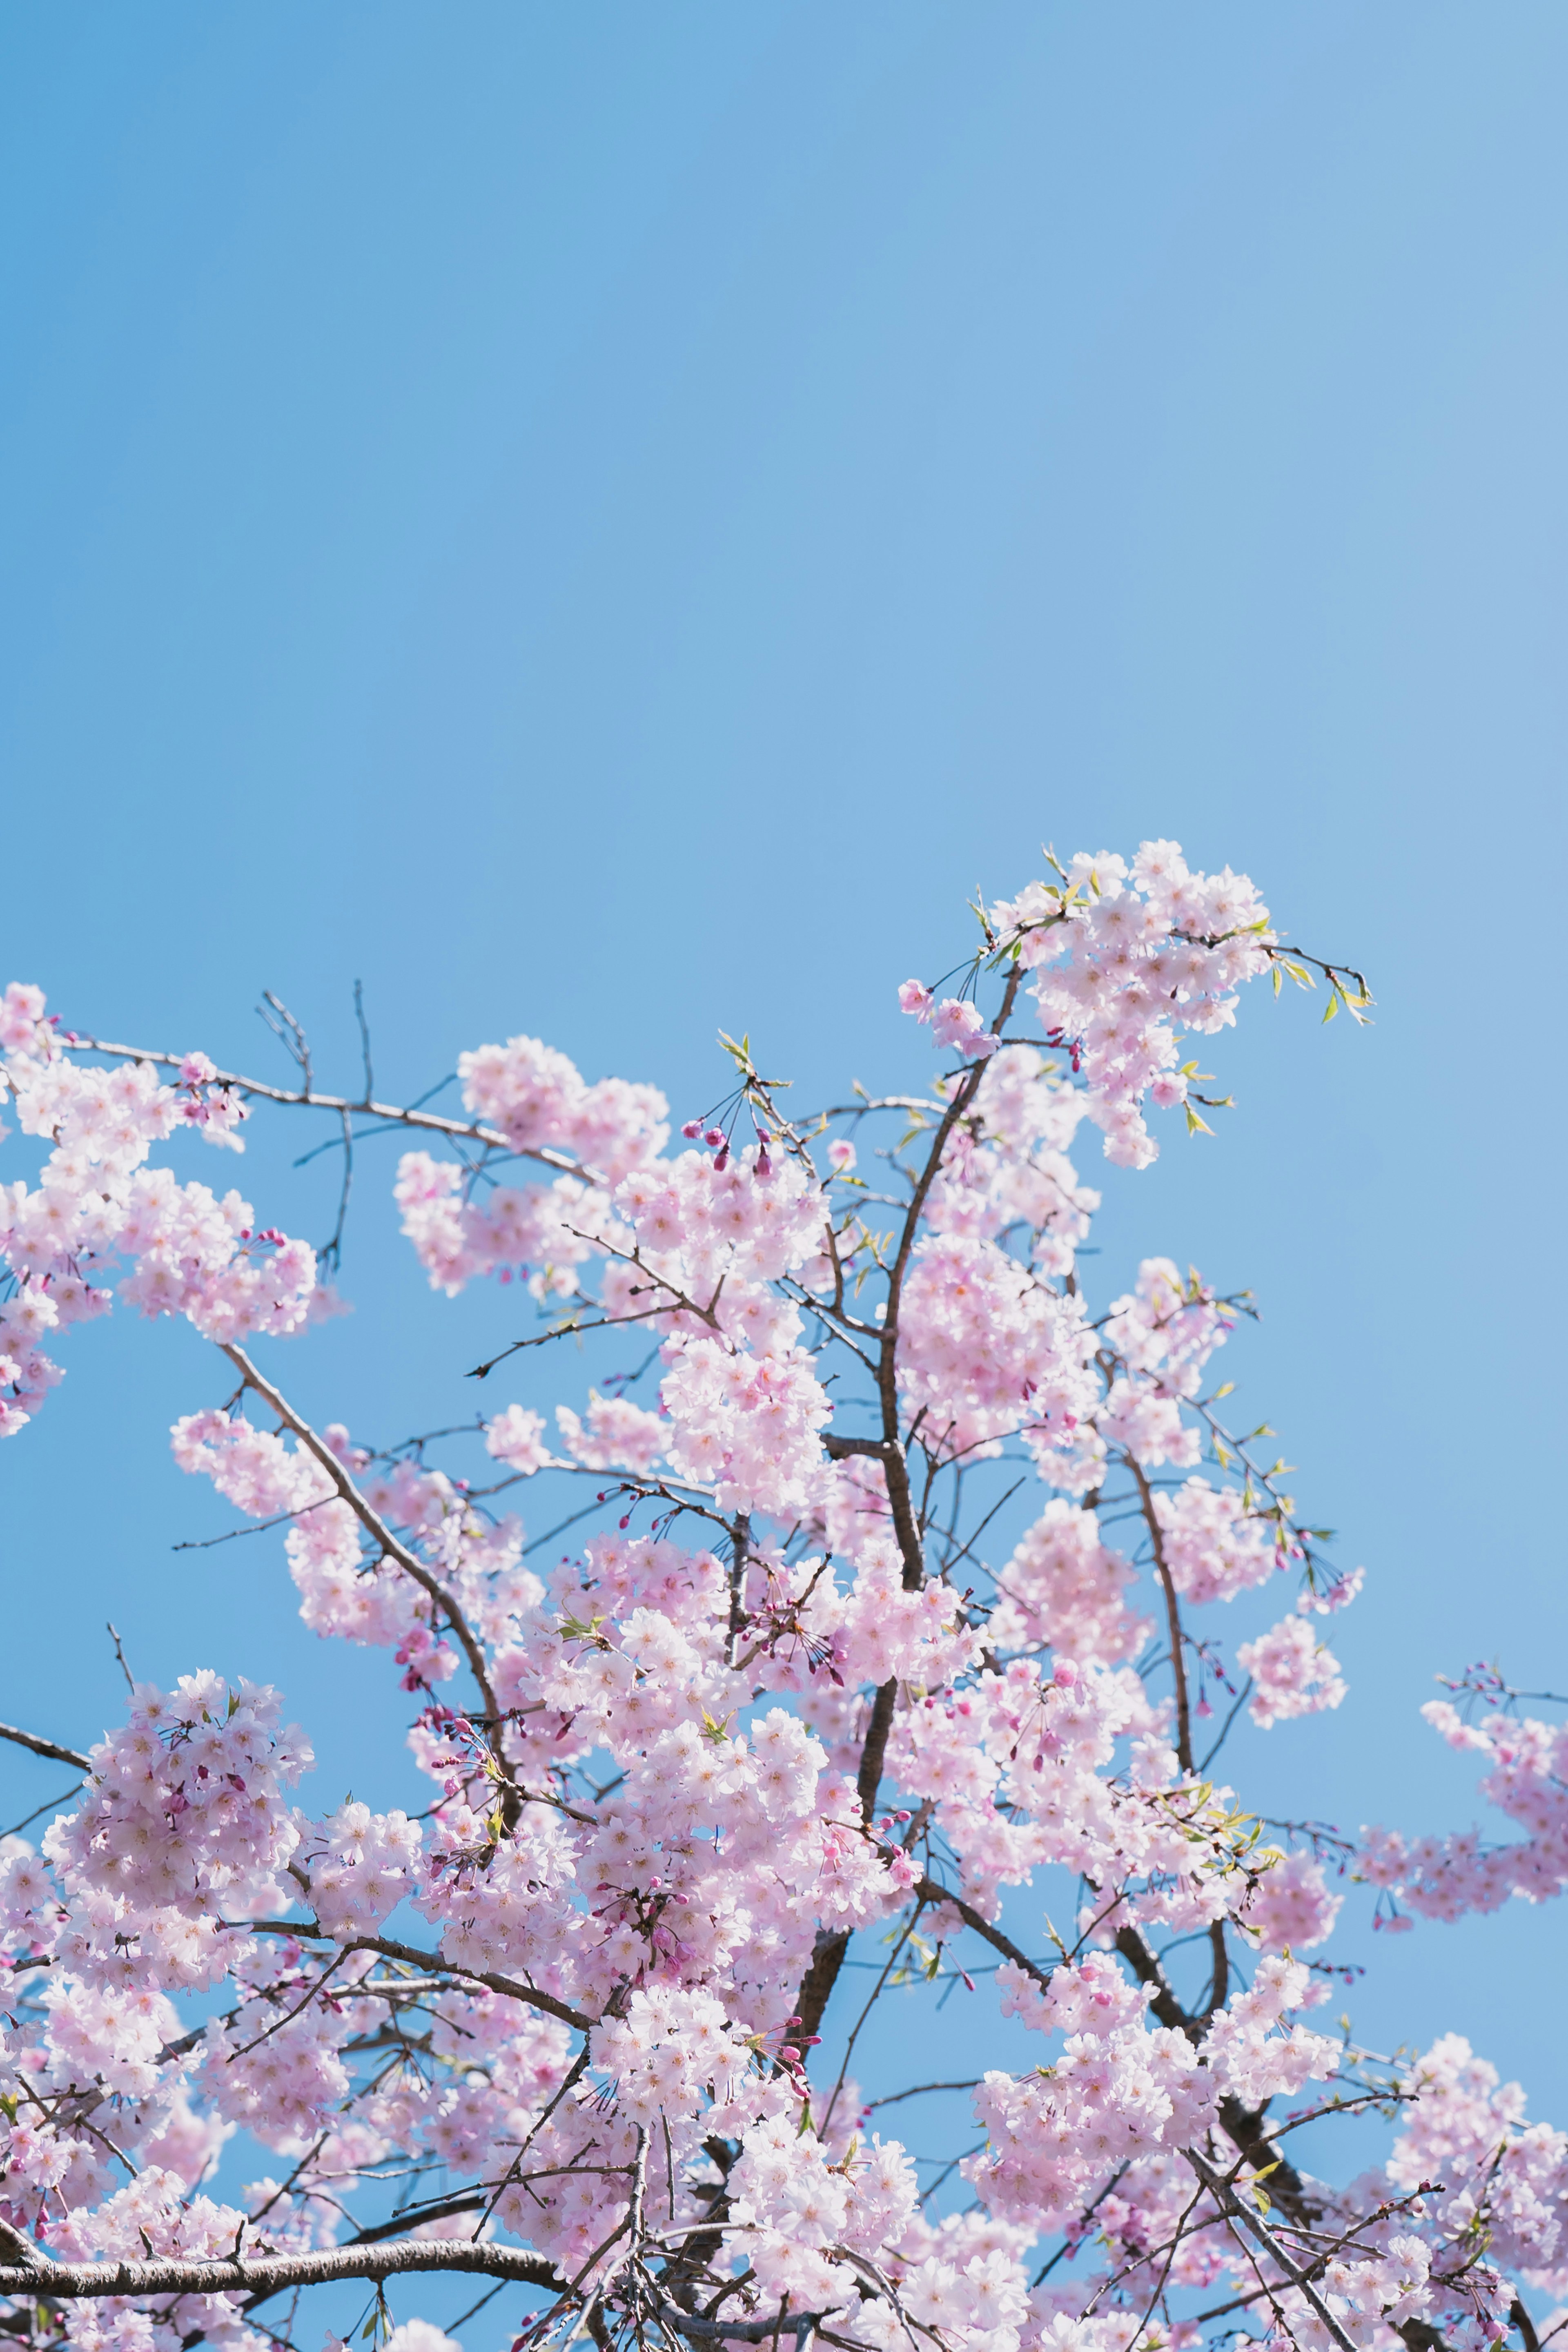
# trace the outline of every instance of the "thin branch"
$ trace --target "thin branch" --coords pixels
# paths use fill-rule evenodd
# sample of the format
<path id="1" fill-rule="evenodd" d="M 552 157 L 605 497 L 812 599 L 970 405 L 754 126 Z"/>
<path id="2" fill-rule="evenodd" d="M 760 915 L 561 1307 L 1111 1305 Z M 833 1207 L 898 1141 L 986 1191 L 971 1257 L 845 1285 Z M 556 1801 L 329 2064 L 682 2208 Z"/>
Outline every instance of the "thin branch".
<path id="1" fill-rule="evenodd" d="M 362 1056 L 364 1097 L 368 1100 L 373 1096 L 374 1087 L 370 1034 L 364 1008 L 362 981 L 356 979 L 353 991 L 355 1012 L 361 1037 Z"/>
<path id="2" fill-rule="evenodd" d="M 0 1832 L 0 1837 L 16 1836 L 43 1814 L 62 1804 L 84 1784 L 77 1783 L 56 1799 L 46 1801 L 18 1822 Z M 53 1964 L 37 1960 L 34 1965 Z"/>
<path id="3" fill-rule="evenodd" d="M 552 1995 L 497 1972 L 476 1970 L 448 1960 L 441 1954 L 419 1949 L 382 1937 L 358 1937 L 340 1948 L 344 1954 L 357 1950 L 372 1951 L 432 1973 L 441 1972 L 465 1982 L 474 1982 L 538 2009 L 581 2032 L 589 2032 L 595 2021 Z M 314 1921 L 280 1920 L 235 1923 L 241 1932 L 276 1934 L 318 1941 L 332 1941 L 328 1932 Z"/>
<path id="4" fill-rule="evenodd" d="M 282 1088 L 220 1069 L 214 1072 L 213 1083 L 285 1106 L 310 1108 L 373 1118 L 392 1124 L 435 1132 L 455 1139 L 470 1140 L 513 1157 L 529 1159 L 564 1173 L 583 1176 L 583 1165 L 567 1155 L 543 1147 L 517 1148 L 501 1132 L 480 1122 L 448 1118 L 435 1113 L 379 1102 L 367 1096 L 359 1100 L 318 1092 L 308 1086 L 301 1089 Z M 178 1069 L 184 1055 L 143 1050 L 78 1034 L 67 1042 L 75 1049 Z"/>
<path id="5" fill-rule="evenodd" d="M 992 1926 L 964 1898 L 928 1877 L 923 1878 L 914 1891 L 925 1905 L 945 1904 L 957 1911 L 965 1925 L 1030 1975 L 1042 1988 L 1050 1987 L 1051 1972 L 1028 1957 L 1002 1930 Z"/>
<path id="6" fill-rule="evenodd" d="M 1178 1758 L 1184 1771 L 1189 1774 L 1195 1770 L 1192 1750 L 1189 1698 L 1183 1652 L 1184 1637 L 1175 1584 L 1165 1555 L 1163 1528 L 1155 1511 L 1152 1488 L 1141 1464 L 1129 1451 L 1123 1457 L 1138 1486 L 1143 1514 L 1149 1533 L 1154 1558 L 1166 1604 L 1169 1632 L 1176 1698 Z"/>
<path id="7" fill-rule="evenodd" d="M 1188 2164 L 1225 2213 L 1242 2223 L 1291 2284 L 1298 2288 L 1340 2352 L 1359 2352 L 1357 2347 L 1318 2292 L 1307 2273 L 1298 2267 L 1260 2216 L 1239 2197 L 1229 2180 L 1220 2177 L 1197 2150 L 1189 2148 L 1183 2151 Z"/>
<path id="8" fill-rule="evenodd" d="M 1218 1738 L 1196 1769 L 1201 1773 L 1205 1773 L 1224 1745 L 1240 1709 L 1251 1693 L 1254 1684 L 1250 1675 L 1237 1695 L 1225 1718 Z"/>
<path id="9" fill-rule="evenodd" d="M 932 2083 L 913 2086 L 869 2103 L 867 2112 L 873 2112 L 913 2096 L 934 2093 L 946 2093 L 968 2090 L 978 2086 L 977 2078 L 964 2081 Z"/>
<path id="10" fill-rule="evenodd" d="M 444 1610 L 464 1650 L 486 1706 L 487 1717 L 494 1723 L 499 1713 L 482 1648 L 466 1622 L 459 1604 L 427 1566 L 392 1530 L 360 1491 L 336 1454 L 255 1366 L 242 1349 L 231 1343 L 220 1343 L 222 1349 L 241 1374 L 245 1384 L 255 1391 L 322 1466 L 347 1504 L 389 1559 L 409 1574 Z"/>

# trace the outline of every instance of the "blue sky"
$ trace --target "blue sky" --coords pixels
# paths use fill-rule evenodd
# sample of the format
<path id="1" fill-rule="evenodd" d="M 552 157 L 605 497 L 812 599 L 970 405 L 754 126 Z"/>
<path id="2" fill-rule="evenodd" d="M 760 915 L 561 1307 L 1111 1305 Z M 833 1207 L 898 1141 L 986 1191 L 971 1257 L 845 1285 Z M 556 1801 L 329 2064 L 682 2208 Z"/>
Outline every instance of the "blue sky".
<path id="1" fill-rule="evenodd" d="M 1358 1036 L 1302 1003 L 1250 1002 L 1214 1064 L 1239 1100 L 1217 1136 L 1105 1187 L 1104 1291 L 1155 1249 L 1257 1290 L 1267 1318 L 1234 1352 L 1367 1596 L 1335 1629 L 1354 1690 L 1337 1717 L 1238 1747 L 1243 1790 L 1269 1811 L 1440 1828 L 1472 1819 L 1471 1778 L 1415 1717 L 1437 1674 L 1484 1654 L 1529 1685 L 1568 1675 L 1560 1513 L 1563 1378 L 1550 1252 L 1561 1220 L 1560 997 L 1568 374 L 1568 16 L 1544 5 L 268 5 L 166 0 L 157 11 L 0 9 L 0 746 L 4 977 L 37 978 L 76 1025 L 278 1074 L 252 1005 L 271 986 L 309 1023 L 326 1076 L 353 1076 L 352 982 L 364 980 L 382 1089 L 414 1094 L 481 1039 L 533 1030 L 601 1073 L 655 1078 L 684 1117 L 722 1090 L 714 1032 L 745 1027 L 804 1099 L 924 1067 L 892 992 L 967 945 L 966 895 L 1009 891 L 1039 867 L 1038 845 L 1130 848 L 1150 833 L 1253 873 L 1292 937 L 1369 971 L 1378 1024 Z M 313 1643 L 295 1622 L 275 1539 L 173 1555 L 227 1522 L 167 1461 L 168 1423 L 224 1391 L 198 1341 L 120 1318 L 71 1346 L 69 1381 L 0 1465 L 8 1629 L 0 1715 L 86 1739 L 120 1707 L 106 1616 L 152 1677 L 209 1664 L 279 1681 L 322 1752 L 319 1801 L 366 1786 L 364 1741 L 396 1720 L 380 1662 Z M 287 1360 L 304 1405 L 387 1439 L 468 1406 L 458 1375 L 507 1325 L 496 1294 L 431 1300 L 367 1160 L 343 1283 L 358 1311 Z M 1371 2038 L 1463 2031 L 1568 2122 L 1568 2057 L 1538 2010 L 1560 1976 L 1561 1913 L 1510 1914 L 1384 1946 L 1352 2006 Z M 257 1120 L 244 1177 L 265 1217 L 325 1233 L 331 1178 Z M 16 1815 L 51 1792 L 45 1767 L 0 1759 Z"/>

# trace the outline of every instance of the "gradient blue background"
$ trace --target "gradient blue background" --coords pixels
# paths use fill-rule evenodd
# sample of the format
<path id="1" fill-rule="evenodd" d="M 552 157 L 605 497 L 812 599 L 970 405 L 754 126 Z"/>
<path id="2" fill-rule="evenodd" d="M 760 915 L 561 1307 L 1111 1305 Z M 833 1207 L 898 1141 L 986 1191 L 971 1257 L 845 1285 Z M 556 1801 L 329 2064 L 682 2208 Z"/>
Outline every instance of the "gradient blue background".
<path id="1" fill-rule="evenodd" d="M 1366 1598 L 1334 1631 L 1354 1687 L 1337 1717 L 1238 1743 L 1240 1785 L 1265 1810 L 1437 1828 L 1473 1819 L 1472 1776 L 1417 1721 L 1434 1674 L 1494 1654 L 1521 1683 L 1568 1676 L 1562 1559 L 1561 1103 L 1568 18 L 1556 5 L 624 5 L 102 4 L 0 9 L 1 959 L 80 1027 L 283 1074 L 250 1008 L 267 984 L 309 1022 L 326 1077 L 353 1078 L 352 980 L 364 979 L 382 1089 L 412 1096 L 482 1038 L 539 1031 L 585 1067 L 658 1079 L 683 1117 L 721 1090 L 715 1028 L 744 1026 L 803 1100 L 928 1066 L 891 992 L 967 946 L 964 896 L 1021 883 L 1039 854 L 1166 835 L 1252 873 L 1300 942 L 1365 965 L 1380 1002 L 1369 1034 L 1254 995 L 1212 1063 L 1239 1098 L 1218 1135 L 1106 1187 L 1104 1292 L 1153 1248 L 1258 1290 L 1267 1321 L 1237 1348 L 1246 1409 L 1281 1430 L 1303 1502 L 1370 1570 Z M 85 1740 L 120 1707 L 106 1616 L 147 1676 L 208 1664 L 278 1680 L 322 1754 L 310 1801 L 405 1793 L 395 1746 L 374 1790 L 365 1738 L 402 1719 L 382 1660 L 314 1643 L 297 1624 L 276 1538 L 173 1555 L 228 1517 L 168 1463 L 167 1423 L 225 1388 L 201 1342 L 119 1318 L 70 1342 L 68 1382 L 0 1464 L 5 1614 L 0 1715 Z M 358 1313 L 271 1361 L 310 1411 L 384 1440 L 471 1407 L 458 1375 L 517 1319 L 496 1292 L 434 1301 L 393 1228 L 389 1149 L 364 1174 L 342 1282 Z M 1462 2030 L 1568 2124 L 1558 1909 L 1381 1942 L 1352 2008 L 1374 2041 Z M 265 1217 L 324 1236 L 333 1178 L 287 1165 L 316 1136 L 254 1122 L 243 1178 Z M 7 1820 L 50 1793 L 49 1768 L 0 1757 Z M 192 1150 L 181 1165 L 209 1181 L 241 1171 Z M 506 1394 L 550 1395 L 536 1360 Z"/>

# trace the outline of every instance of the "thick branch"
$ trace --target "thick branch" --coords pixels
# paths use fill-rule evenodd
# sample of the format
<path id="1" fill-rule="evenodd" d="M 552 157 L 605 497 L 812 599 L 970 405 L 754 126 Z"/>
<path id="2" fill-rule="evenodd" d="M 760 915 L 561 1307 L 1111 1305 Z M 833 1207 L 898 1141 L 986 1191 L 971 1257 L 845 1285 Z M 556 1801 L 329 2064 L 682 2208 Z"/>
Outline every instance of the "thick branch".
<path id="1" fill-rule="evenodd" d="M 85 1771 L 90 1769 L 89 1758 L 78 1751 L 22 1729 L 0 1724 L 0 1739 L 7 1740 L 42 1757 L 70 1765 Z"/>
<path id="2" fill-rule="evenodd" d="M 831 1933 L 819 1932 L 812 1960 L 802 1980 L 796 2005 L 800 2035 L 808 2038 L 818 2034 L 825 2010 L 848 1950 L 850 1936 L 846 1929 Z"/>
<path id="3" fill-rule="evenodd" d="M 868 1825 L 873 1815 L 884 1766 L 886 1748 L 895 1712 L 897 1690 L 896 1678 L 892 1678 L 876 1688 L 857 1775 L 857 1787 L 863 1820 Z"/>
<path id="4" fill-rule="evenodd" d="M 1201 2037 L 1201 2024 L 1179 2003 L 1153 1952 L 1137 1929 L 1130 1926 L 1118 1928 L 1115 1939 L 1117 1950 L 1127 1959 L 1140 1983 L 1152 1988 L 1150 2006 L 1162 2024 L 1186 2035 L 1196 2044 Z"/>
<path id="5" fill-rule="evenodd" d="M 816 2035 L 848 1950 L 850 1939 L 848 1931 L 820 1934 L 810 1966 L 797 1997 L 796 2011 L 801 2021 L 800 2032 L 807 2037 Z M 897 1690 L 896 1679 L 892 1679 L 876 1688 L 857 1775 L 857 1788 L 863 1821 L 869 1825 L 873 1814 L 883 1770 L 886 1748 L 894 1716 Z M 854 1449 L 882 1454 L 880 1445 L 872 1441 L 852 1441 Z"/>
<path id="6" fill-rule="evenodd" d="M 861 1436 L 842 1436 L 831 1432 L 823 1433 L 821 1443 L 831 1459 L 838 1460 L 862 1454 L 883 1462 L 889 1450 L 885 1440 Z"/>
<path id="7" fill-rule="evenodd" d="M 468 2272 L 559 2291 L 563 2284 L 553 2263 L 539 2254 L 475 2240 L 404 2240 L 389 2243 L 340 2247 L 299 2254 L 261 2254 L 235 2259 L 126 2261 L 0 2267 L 0 2295 L 38 2295 L 62 2300 L 95 2297 L 235 2294 L 268 2294 L 291 2288 L 346 2280 L 382 2281 L 391 2276 L 421 2272 Z"/>
<path id="8" fill-rule="evenodd" d="M 821 2312 L 794 2313 L 783 2307 L 773 2316 L 757 2320 L 712 2319 L 690 2314 L 660 2299 L 655 2307 L 662 2323 L 689 2338 L 703 2342 L 738 2341 L 759 2345 L 766 2343 L 777 2346 L 782 2336 L 793 2336 L 797 2350 L 812 2337 L 827 2314 Z"/>

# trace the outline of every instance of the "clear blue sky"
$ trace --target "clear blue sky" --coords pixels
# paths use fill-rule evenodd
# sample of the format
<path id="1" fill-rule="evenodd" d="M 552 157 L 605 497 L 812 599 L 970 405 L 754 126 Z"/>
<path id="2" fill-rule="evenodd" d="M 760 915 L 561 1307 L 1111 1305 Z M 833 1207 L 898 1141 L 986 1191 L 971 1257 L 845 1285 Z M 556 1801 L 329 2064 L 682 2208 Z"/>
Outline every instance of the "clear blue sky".
<path id="1" fill-rule="evenodd" d="M 1051 5 L 1051 0 L 425 4 L 27 7 L 0 7 L 0 730 L 4 976 L 37 978 L 77 1025 L 276 1070 L 250 1007 L 267 984 L 308 1019 L 327 1076 L 352 1076 L 351 982 L 364 979 L 383 1089 L 415 1093 L 481 1038 L 538 1031 L 584 1066 L 661 1081 L 684 1116 L 719 1091 L 714 1030 L 744 1026 L 805 1097 L 916 1066 L 892 986 L 946 967 L 967 937 L 963 897 L 1025 879 L 1039 845 L 1128 847 L 1151 832 L 1251 871 L 1301 943 L 1364 964 L 1381 1002 L 1369 1034 L 1258 1000 L 1216 1053 L 1239 1103 L 1218 1134 L 1108 1190 L 1103 1282 L 1154 1248 L 1259 1292 L 1268 1319 L 1239 1350 L 1246 1407 L 1269 1415 L 1368 1595 L 1335 1629 L 1354 1688 L 1339 1716 L 1238 1747 L 1243 1790 L 1269 1809 L 1435 1828 L 1472 1819 L 1471 1777 L 1416 1719 L 1436 1672 L 1494 1653 L 1524 1683 L 1568 1675 L 1562 1532 L 1563 1357 L 1552 1255 L 1561 1219 L 1565 553 L 1568 549 L 1568 14 L 1540 4 Z M 224 1391 L 199 1342 L 120 1318 L 70 1346 L 68 1383 L 0 1465 L 7 1633 L 0 1715 L 86 1739 L 119 1709 L 107 1615 L 148 1676 L 207 1664 L 278 1680 L 323 1752 L 317 1802 L 369 1786 L 362 1740 L 397 1719 L 382 1663 L 304 1635 L 273 1539 L 172 1555 L 226 1517 L 167 1463 L 168 1422 Z M 431 1301 L 368 1167 L 343 1280 L 359 1310 L 287 1360 L 302 1403 L 384 1440 L 467 1406 L 457 1373 L 508 1326 L 496 1294 Z M 1353 2005 L 1371 2036 L 1466 2031 L 1568 2124 L 1568 2054 L 1531 2006 L 1561 1979 L 1562 1911 L 1511 1914 L 1388 1946 Z M 266 1217 L 325 1233 L 329 1176 L 287 1173 L 293 1134 L 258 1139 L 244 1172 Z M 0 1758 L 13 1813 L 51 1792 L 46 1768 Z"/>

